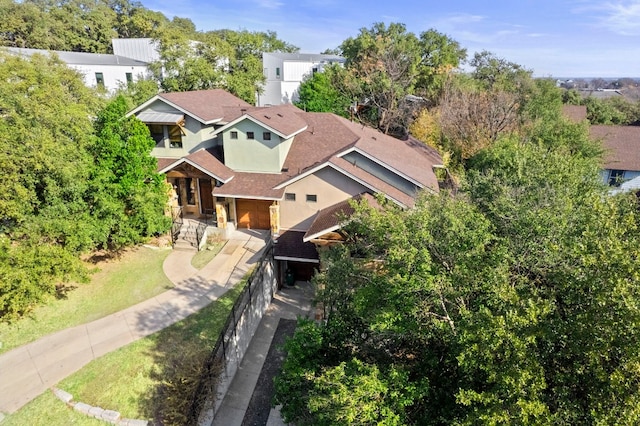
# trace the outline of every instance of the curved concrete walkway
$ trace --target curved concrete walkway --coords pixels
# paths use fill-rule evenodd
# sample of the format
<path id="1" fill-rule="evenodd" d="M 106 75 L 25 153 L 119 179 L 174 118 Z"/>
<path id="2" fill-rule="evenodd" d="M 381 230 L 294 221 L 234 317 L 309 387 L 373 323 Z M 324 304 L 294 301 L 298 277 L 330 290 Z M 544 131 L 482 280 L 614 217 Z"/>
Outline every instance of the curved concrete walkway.
<path id="1" fill-rule="evenodd" d="M 175 284 L 174 288 L 153 298 L 98 320 L 55 333 L 0 355 L 0 413 L 12 413 L 60 381 L 96 358 L 164 328 L 192 314 L 218 298 L 239 281 L 258 260 L 265 245 L 267 234 L 256 231 L 236 231 L 218 255 L 199 272 L 189 264 L 194 252 L 174 251 L 166 258 L 163 268 L 168 278 Z"/>

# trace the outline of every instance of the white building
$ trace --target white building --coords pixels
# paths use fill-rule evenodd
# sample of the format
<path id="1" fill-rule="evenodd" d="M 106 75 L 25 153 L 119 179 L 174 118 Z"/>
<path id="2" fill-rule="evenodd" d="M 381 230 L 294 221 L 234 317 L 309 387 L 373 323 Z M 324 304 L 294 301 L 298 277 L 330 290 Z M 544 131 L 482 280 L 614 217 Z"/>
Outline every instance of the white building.
<path id="1" fill-rule="evenodd" d="M 113 53 L 116 55 L 125 57 L 148 63 L 154 62 L 160 60 L 159 47 L 159 42 L 150 38 L 118 38 L 112 40 Z"/>
<path id="2" fill-rule="evenodd" d="M 298 90 L 301 82 L 308 76 L 316 72 L 322 72 L 325 67 L 331 64 L 344 64 L 345 59 L 335 55 L 315 54 L 293 53 L 263 53 L 263 65 L 266 82 L 263 93 L 258 96 L 258 106 L 277 105 L 291 103 L 298 100 Z"/>
<path id="3" fill-rule="evenodd" d="M 83 75 L 85 84 L 89 87 L 99 88 L 100 86 L 110 92 L 114 91 L 124 84 L 136 81 L 145 77 L 148 73 L 148 63 L 122 56 L 106 54 L 60 51 L 51 51 L 39 49 L 16 48 L 10 47 L 6 50 L 13 54 L 25 57 L 29 57 L 35 54 L 39 54 L 46 55 L 55 54 L 65 63 L 71 68 L 77 70 Z"/>

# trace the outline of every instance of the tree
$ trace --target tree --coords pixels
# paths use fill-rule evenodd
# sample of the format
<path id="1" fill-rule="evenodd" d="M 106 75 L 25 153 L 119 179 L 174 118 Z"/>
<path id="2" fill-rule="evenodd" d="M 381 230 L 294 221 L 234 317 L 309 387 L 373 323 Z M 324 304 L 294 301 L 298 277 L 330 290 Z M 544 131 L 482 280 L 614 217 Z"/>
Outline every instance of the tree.
<path id="1" fill-rule="evenodd" d="M 92 132 L 90 117 L 96 112 L 100 104 L 99 97 L 86 87 L 80 74 L 68 68 L 57 59 L 38 55 L 27 60 L 9 54 L 0 54 L 0 103 L 2 107 L 1 128 L 4 148 L 0 153 L 0 163 L 5 181 L 4 190 L 0 195 L 0 319 L 5 320 L 15 318 L 27 312 L 36 304 L 62 290 L 64 282 L 74 279 L 81 281 L 85 272 L 77 257 L 78 253 L 92 247 L 92 220 L 84 200 L 92 161 L 86 151 Z"/>
<path id="2" fill-rule="evenodd" d="M 416 86 L 418 93 L 430 99 L 433 103 L 437 102 L 444 88 L 446 80 L 452 71 L 456 70 L 466 59 L 467 54 L 466 49 L 460 47 L 459 43 L 444 34 L 440 33 L 433 28 L 420 34 L 421 59 L 419 64 L 418 73 L 418 79 Z"/>
<path id="3" fill-rule="evenodd" d="M 96 138 L 89 150 L 93 156 L 94 166 L 91 178 L 91 187 L 89 203 L 93 217 L 96 218 L 97 231 L 96 244 L 111 249 L 117 249 L 144 241 L 147 237 L 167 231 L 170 225 L 170 219 L 165 213 L 168 200 L 168 190 L 162 177 L 156 172 L 158 162 L 150 154 L 155 144 L 149 133 L 147 126 L 135 117 L 124 117 L 128 107 L 125 98 L 120 95 L 108 105 L 98 116 L 95 124 Z"/>
<path id="4" fill-rule="evenodd" d="M 465 184 L 456 195 L 422 196 L 413 209 L 404 211 L 384 204 L 382 210 L 360 205 L 344 230 L 348 242 L 322 252 L 324 269 L 317 278 L 318 294 L 327 315 L 325 324 L 311 327 L 303 325 L 299 336 L 291 340 L 283 372 L 276 382 L 277 398 L 286 420 L 303 424 L 352 422 L 359 424 L 386 420 L 338 417 L 347 413 L 367 414 L 369 401 L 359 395 L 377 395 L 378 412 L 403 424 L 636 424 L 640 419 L 640 392 L 634 384 L 639 378 L 637 347 L 640 343 L 640 265 L 633 260 L 638 254 L 639 208 L 635 195 L 608 196 L 599 176 L 599 145 L 589 140 L 586 127 L 559 119 L 535 121 L 519 134 L 503 136 L 468 161 Z M 371 375 L 373 371 L 401 373 L 403 380 L 392 392 L 399 404 L 391 401 Z M 345 387 L 321 386 L 339 376 Z M 355 361 L 362 369 L 346 367 Z M 286 389 L 296 396 L 289 401 Z"/>
<path id="5" fill-rule="evenodd" d="M 314 73 L 302 82 L 298 90 L 299 100 L 294 104 L 305 111 L 322 112 L 330 112 L 338 115 L 347 117 L 349 114 L 349 108 L 354 98 L 353 95 L 346 94 L 343 89 L 345 88 L 344 80 L 348 77 L 348 73 L 341 65 L 335 64 L 325 68 L 322 72 Z"/>

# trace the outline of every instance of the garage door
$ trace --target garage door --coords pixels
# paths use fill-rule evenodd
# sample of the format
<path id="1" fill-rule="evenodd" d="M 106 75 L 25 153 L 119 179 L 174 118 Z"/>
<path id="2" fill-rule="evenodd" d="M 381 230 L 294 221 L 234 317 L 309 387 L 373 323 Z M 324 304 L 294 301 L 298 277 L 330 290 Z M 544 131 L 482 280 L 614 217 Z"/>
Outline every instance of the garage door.
<path id="1" fill-rule="evenodd" d="M 269 206 L 273 203 L 272 201 L 258 200 L 250 200 L 238 199 L 236 202 L 237 215 L 239 228 L 260 229 L 270 229 L 270 223 Z"/>

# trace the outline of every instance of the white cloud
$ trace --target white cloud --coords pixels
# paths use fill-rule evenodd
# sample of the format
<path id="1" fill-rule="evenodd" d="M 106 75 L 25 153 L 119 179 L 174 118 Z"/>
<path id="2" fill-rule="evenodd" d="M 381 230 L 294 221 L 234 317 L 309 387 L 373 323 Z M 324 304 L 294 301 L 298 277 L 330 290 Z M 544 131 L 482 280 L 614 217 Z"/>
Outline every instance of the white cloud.
<path id="1" fill-rule="evenodd" d="M 640 1 L 632 1 L 630 2 L 605 3 L 602 7 L 608 16 L 604 17 L 601 22 L 602 25 L 612 31 L 622 35 L 640 35 Z"/>

